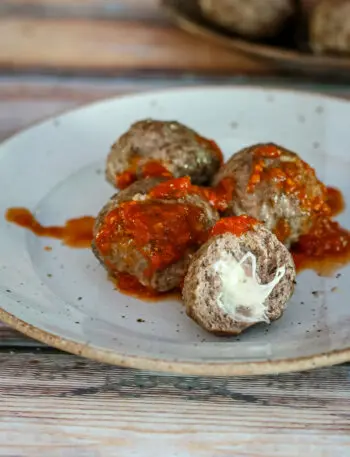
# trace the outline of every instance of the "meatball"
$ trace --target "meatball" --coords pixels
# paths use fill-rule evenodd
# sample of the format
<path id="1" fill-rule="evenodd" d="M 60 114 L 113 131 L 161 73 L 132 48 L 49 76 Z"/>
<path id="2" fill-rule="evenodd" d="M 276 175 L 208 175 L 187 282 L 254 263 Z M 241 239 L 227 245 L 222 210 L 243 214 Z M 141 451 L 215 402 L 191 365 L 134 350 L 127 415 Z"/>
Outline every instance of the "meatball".
<path id="1" fill-rule="evenodd" d="M 226 216 L 247 214 L 263 222 L 268 230 L 273 231 L 282 242 L 287 246 L 297 241 L 300 236 L 308 232 L 318 216 L 329 214 L 330 209 L 327 204 L 327 189 L 317 178 L 313 169 L 295 153 L 271 143 L 272 144 L 259 144 L 245 148 L 234 155 L 222 168 L 214 179 L 214 185 L 229 177 L 234 181 L 233 186 L 232 198 L 225 213 Z"/>
<path id="2" fill-rule="evenodd" d="M 236 335 L 254 324 L 261 322 L 269 323 L 281 317 L 288 301 L 293 292 L 296 272 L 292 257 L 285 246 L 269 231 L 254 219 L 246 216 L 241 216 L 221 219 L 212 230 L 212 235 L 209 239 L 197 252 L 191 261 L 184 281 L 183 296 L 187 314 L 202 327 L 207 331 L 220 335 Z"/>
<path id="3" fill-rule="evenodd" d="M 350 0 L 325 0 L 318 3 L 315 7 L 311 15 L 310 20 L 309 32 L 310 36 L 310 44 L 315 53 L 350 53 Z"/>
<path id="4" fill-rule="evenodd" d="M 183 280 L 189 259 L 203 242 L 203 238 L 219 218 L 217 213 L 204 198 L 181 187 L 183 178 L 167 180 L 160 178 L 149 178 L 134 183 L 126 189 L 113 196 L 100 212 L 95 223 L 92 247 L 94 253 L 110 274 L 118 278 L 119 273 L 126 273 L 136 278 L 142 285 L 155 291 L 164 292 L 179 286 Z"/>
<path id="5" fill-rule="evenodd" d="M 199 0 L 200 7 L 204 16 L 216 23 L 231 31 L 248 38 L 257 39 L 274 37 L 283 29 L 286 24 L 295 14 L 295 5 L 294 0 L 246 0 L 243 2 L 240 0 Z"/>
<path id="6" fill-rule="evenodd" d="M 133 182 L 144 177 L 160 176 L 175 177 L 190 176 L 194 184 L 208 184 L 223 163 L 222 154 L 215 142 L 202 137 L 193 130 L 175 121 L 160 121 L 148 119 L 140 121 L 132 125 L 129 130 L 120 137 L 112 147 L 107 159 L 106 172 L 106 178 L 113 185 L 119 188 L 125 188 Z"/>

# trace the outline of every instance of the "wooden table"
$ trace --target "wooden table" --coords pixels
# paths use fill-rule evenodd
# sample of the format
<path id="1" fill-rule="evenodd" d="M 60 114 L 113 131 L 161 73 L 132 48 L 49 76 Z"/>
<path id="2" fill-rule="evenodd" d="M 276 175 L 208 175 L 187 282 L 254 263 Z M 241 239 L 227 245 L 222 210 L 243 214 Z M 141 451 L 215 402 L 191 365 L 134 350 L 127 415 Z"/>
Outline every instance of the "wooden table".
<path id="1" fill-rule="evenodd" d="M 337 457 L 350 457 L 350 366 L 346 365 L 303 373 L 247 378 L 215 379 L 161 375 L 118 368 L 96 363 L 56 351 L 30 340 L 2 325 L 0 331 L 0 456 L 91 457 L 107 456 L 126 457 L 221 457 L 225 456 L 274 457 L 280 456 Z M 46 117 L 101 98 L 149 89 L 179 85 L 208 84 L 253 84 L 287 85 L 350 96 L 350 86 L 331 86 L 302 81 L 293 77 L 280 78 L 275 69 L 267 65 L 197 40 L 174 28 L 154 0 L 0 0 L 0 138 L 4 139 L 20 129 Z"/>

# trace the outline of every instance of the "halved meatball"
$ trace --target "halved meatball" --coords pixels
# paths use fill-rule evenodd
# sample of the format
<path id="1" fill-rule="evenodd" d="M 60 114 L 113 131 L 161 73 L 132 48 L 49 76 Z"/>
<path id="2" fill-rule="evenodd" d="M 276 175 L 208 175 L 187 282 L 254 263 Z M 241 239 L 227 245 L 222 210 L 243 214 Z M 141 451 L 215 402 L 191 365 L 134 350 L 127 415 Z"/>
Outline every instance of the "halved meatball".
<path id="1" fill-rule="evenodd" d="M 231 157 L 215 177 L 213 184 L 217 184 L 225 178 L 230 178 L 234 181 L 232 199 L 225 214 L 226 216 L 247 214 L 263 222 L 268 229 L 274 232 L 281 241 L 287 246 L 297 241 L 300 236 L 308 232 L 318 216 L 328 214 L 329 210 L 327 203 L 327 189 L 317 178 L 313 169 L 296 154 L 280 146 L 272 144 L 259 144 L 243 149 Z"/>
<path id="2" fill-rule="evenodd" d="M 112 147 L 107 159 L 106 170 L 106 178 L 114 187 L 124 188 L 140 178 L 157 176 L 176 177 L 189 176 L 194 184 L 208 184 L 212 179 L 222 163 L 222 153 L 214 141 L 206 139 L 193 130 L 176 121 L 161 121 L 148 119 L 137 122 L 131 126 L 129 130 L 120 137 Z"/>
<path id="3" fill-rule="evenodd" d="M 184 283 L 183 296 L 187 314 L 207 331 L 220 335 L 237 335 L 247 328 L 257 323 L 262 322 L 268 323 L 281 317 L 286 305 L 294 290 L 295 269 L 292 257 L 286 248 L 273 234 L 252 218 L 242 216 L 223 219 L 216 224 L 212 231 L 212 236 L 197 252 L 190 262 Z"/>
<path id="4" fill-rule="evenodd" d="M 294 0 L 244 0 L 200 0 L 199 2 L 203 15 L 214 22 L 240 35 L 250 38 L 256 39 L 274 37 L 281 31 L 288 21 L 294 16 L 296 9 Z"/>
<path id="5" fill-rule="evenodd" d="M 176 196 L 177 179 L 166 181 L 166 187 L 163 179 L 150 178 L 135 183 L 111 198 L 98 215 L 95 226 L 92 248 L 96 256 L 112 276 L 118 277 L 118 273 L 127 273 L 138 279 L 141 284 L 156 291 L 162 292 L 174 289 L 182 283 L 187 267 L 189 259 L 202 243 L 207 232 L 215 223 L 219 217 L 217 213 L 204 198 L 199 195 L 181 192 L 180 196 Z"/>

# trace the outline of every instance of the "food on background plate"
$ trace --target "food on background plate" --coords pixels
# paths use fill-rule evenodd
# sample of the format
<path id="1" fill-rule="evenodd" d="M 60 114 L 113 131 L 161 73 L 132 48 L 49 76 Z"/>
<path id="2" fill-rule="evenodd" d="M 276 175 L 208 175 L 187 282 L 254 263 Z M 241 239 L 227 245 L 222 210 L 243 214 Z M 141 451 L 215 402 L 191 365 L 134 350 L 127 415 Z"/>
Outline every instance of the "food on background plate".
<path id="1" fill-rule="evenodd" d="M 312 50 L 316 53 L 335 53 L 339 54 L 350 53 L 350 0 L 322 0 L 316 4 L 310 15 L 309 24 L 309 39 Z"/>
<path id="2" fill-rule="evenodd" d="M 253 39 L 268 38 L 276 36 L 294 16 L 296 12 L 295 0 L 247 0 L 243 1 L 239 0 L 199 0 L 199 4 L 203 15 L 213 22 L 223 27 L 244 37 Z"/>
<path id="3" fill-rule="evenodd" d="M 256 220 L 248 216 L 240 216 L 221 219 L 212 229 L 208 241 L 200 248 L 191 261 L 184 281 L 183 298 L 187 314 L 202 327 L 212 333 L 224 335 L 237 335 L 247 328 L 260 322 L 269 323 L 281 317 L 287 303 L 293 292 L 296 273 L 292 257 L 285 246 L 269 231 Z"/>
<path id="4" fill-rule="evenodd" d="M 243 149 L 232 156 L 224 165 L 213 180 L 213 184 L 217 185 L 224 179 L 231 178 L 234 183 L 232 197 L 224 216 L 247 214 L 263 222 L 266 228 L 274 232 L 281 241 L 288 247 L 299 239 L 299 237 L 309 231 L 317 218 L 329 214 L 330 210 L 327 204 L 327 189 L 317 178 L 313 169 L 295 153 L 272 143 L 254 145 Z"/>
<path id="5" fill-rule="evenodd" d="M 287 51 L 294 49 L 301 51 L 301 56 L 309 54 L 319 54 L 346 57 L 350 52 L 350 0 L 248 0 L 244 1 L 236 0 L 195 0 L 194 4 L 198 5 L 198 17 L 195 22 L 203 22 L 201 16 L 212 24 L 220 27 L 231 33 L 248 40 L 258 42 Z M 180 5 L 178 9 L 181 13 L 182 7 L 186 12 L 186 8 Z M 209 28 L 208 24 L 203 24 L 204 27 Z"/>
<path id="6" fill-rule="evenodd" d="M 189 176 L 194 184 L 206 185 L 210 183 L 214 175 L 218 170 L 223 161 L 222 153 L 214 141 L 202 137 L 195 131 L 176 121 L 164 121 L 148 119 L 136 122 L 114 143 L 107 158 L 106 171 L 106 178 L 113 186 L 122 189 L 139 179 L 155 176 L 176 177 Z"/>
<path id="7" fill-rule="evenodd" d="M 97 217 L 94 230 L 93 251 L 107 271 L 118 280 L 118 274 L 126 273 L 135 277 L 143 285 L 156 291 L 163 292 L 179 287 L 183 280 L 189 259 L 203 242 L 206 234 L 219 218 L 217 211 L 213 208 L 206 199 L 181 187 L 182 182 L 181 178 L 166 181 L 162 178 L 149 178 L 134 183 L 126 189 L 113 196 L 100 212 Z"/>

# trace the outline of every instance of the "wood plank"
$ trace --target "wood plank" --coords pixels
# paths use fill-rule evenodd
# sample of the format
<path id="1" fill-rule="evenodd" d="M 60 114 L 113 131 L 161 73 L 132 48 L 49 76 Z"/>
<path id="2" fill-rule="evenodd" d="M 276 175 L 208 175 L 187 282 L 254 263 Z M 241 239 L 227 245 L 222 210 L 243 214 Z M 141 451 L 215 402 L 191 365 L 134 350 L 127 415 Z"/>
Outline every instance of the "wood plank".
<path id="1" fill-rule="evenodd" d="M 127 370 L 83 360 L 70 355 L 20 354 L 0 354 L 1 373 L 0 388 L 2 399 L 0 406 L 0 455 L 14 455 L 36 456 L 41 452 L 51 456 L 97 456 L 101 455 L 147 457 L 219 457 L 223 456 L 268 457 L 293 457 L 307 455 L 311 457 L 347 457 L 350 452 L 350 387 L 348 366 L 330 368 L 311 372 L 261 377 L 227 378 L 178 377 Z"/>
<path id="2" fill-rule="evenodd" d="M 159 0 L 2 0 L 1 7 L 5 12 L 7 8 L 16 7 L 38 7 L 36 6 L 45 7 L 58 7 L 63 6 L 69 9 L 77 5 L 81 8 L 91 5 L 99 6 L 102 8 L 107 7 L 112 9 L 113 7 L 120 8 L 127 8 L 136 10 L 140 8 L 159 9 Z"/>
<path id="3" fill-rule="evenodd" d="M 0 322 L 0 348 L 5 348 L 3 347 L 9 348 L 24 347 L 22 346 L 35 348 L 40 347 L 40 348 L 46 346 L 41 343 L 26 337 L 20 333 Z"/>
<path id="4" fill-rule="evenodd" d="M 105 98 L 154 89 L 161 89 L 166 87 L 183 86 L 190 84 L 194 84 L 197 80 L 177 79 L 139 78 L 141 79 L 129 78 L 110 79 L 106 78 L 84 78 L 34 77 L 0 77 L 0 142 L 19 130 L 46 118 L 94 101 Z"/>
<path id="5" fill-rule="evenodd" d="M 194 37 L 170 25 L 132 21 L 125 21 L 69 19 L 64 20 L 6 17 L 0 17 L 0 34 L 3 44 L 0 48 L 0 70 L 47 70 L 60 72 L 69 71 L 117 73 L 133 70 L 162 70 L 183 72 L 208 72 L 214 74 L 265 74 L 269 72 L 269 66 Z"/>
<path id="6" fill-rule="evenodd" d="M 142 77 L 138 78 L 90 78 L 68 77 L 0 77 L 0 142 L 14 133 L 34 123 L 46 118 L 94 101 L 100 99 L 148 90 L 157 90 L 169 87 L 195 85 L 216 84 L 223 85 L 252 84 L 256 82 L 261 85 L 261 80 L 247 79 L 232 79 L 231 77 L 201 78 Z M 319 85 L 299 83 L 295 80 L 266 79 L 264 84 L 267 86 L 280 87 L 293 85 L 296 89 L 328 92 L 341 96 L 350 98 L 350 86 L 343 86 Z"/>
<path id="7" fill-rule="evenodd" d="M 0 15 L 32 16 L 33 17 L 72 17 L 117 18 L 120 20 L 128 18 L 166 21 L 167 19 L 162 8 L 159 8 L 159 0 L 2 0 L 0 4 Z"/>

